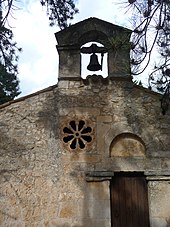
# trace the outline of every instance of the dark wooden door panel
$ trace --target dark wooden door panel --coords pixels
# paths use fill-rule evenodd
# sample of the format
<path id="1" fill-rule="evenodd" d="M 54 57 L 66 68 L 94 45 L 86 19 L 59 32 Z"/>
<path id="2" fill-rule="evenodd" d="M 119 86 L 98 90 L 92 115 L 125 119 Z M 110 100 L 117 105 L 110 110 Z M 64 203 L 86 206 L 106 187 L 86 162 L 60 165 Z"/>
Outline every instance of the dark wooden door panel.
<path id="1" fill-rule="evenodd" d="M 127 175 L 123 176 L 118 175 L 113 178 L 111 182 L 111 199 L 112 227 L 149 227 L 149 214 L 148 207 L 147 190 L 147 186 L 145 178 L 142 176 L 131 176 Z"/>

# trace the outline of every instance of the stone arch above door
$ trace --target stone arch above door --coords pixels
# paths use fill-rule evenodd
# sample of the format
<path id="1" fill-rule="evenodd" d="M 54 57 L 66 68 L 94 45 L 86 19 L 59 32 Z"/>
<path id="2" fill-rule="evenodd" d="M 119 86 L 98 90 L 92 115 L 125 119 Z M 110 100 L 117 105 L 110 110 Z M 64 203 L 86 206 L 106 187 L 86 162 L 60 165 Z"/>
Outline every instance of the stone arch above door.
<path id="1" fill-rule="evenodd" d="M 146 150 L 145 145 L 141 138 L 134 134 L 130 133 L 124 133 L 117 135 L 112 141 L 110 145 L 110 156 L 113 157 L 123 157 L 143 157 L 145 156 Z"/>

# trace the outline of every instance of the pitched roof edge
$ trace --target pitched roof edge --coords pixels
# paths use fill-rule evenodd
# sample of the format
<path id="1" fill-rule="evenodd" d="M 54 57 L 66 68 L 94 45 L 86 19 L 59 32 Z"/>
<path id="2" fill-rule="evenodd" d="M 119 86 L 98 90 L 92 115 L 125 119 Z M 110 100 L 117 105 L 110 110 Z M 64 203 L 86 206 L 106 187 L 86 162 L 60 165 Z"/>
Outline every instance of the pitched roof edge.
<path id="1" fill-rule="evenodd" d="M 55 33 L 56 36 L 57 34 L 65 32 L 67 30 L 69 30 L 75 27 L 77 27 L 81 24 L 83 24 L 87 22 L 88 21 L 101 21 L 102 23 L 106 23 L 111 25 L 111 26 L 123 29 L 129 32 L 130 34 L 132 31 L 130 28 L 124 27 L 120 25 L 112 23 L 96 17 L 88 17 L 90 18 L 86 18 L 77 22 L 73 24 L 72 24 L 64 29 L 60 30 L 56 32 Z"/>
<path id="2" fill-rule="evenodd" d="M 27 99 L 38 95 L 52 90 L 58 87 L 58 84 L 56 84 L 51 86 L 50 86 L 46 88 L 33 93 L 19 98 L 5 103 L 0 105 L 0 109 L 2 109 L 6 107 L 15 103 L 23 101 Z M 136 85 L 134 83 L 133 88 L 139 89 L 152 95 L 155 95 L 160 97 L 163 95 L 159 93 L 154 91 L 150 90 L 149 89 L 142 86 Z"/>
<path id="3" fill-rule="evenodd" d="M 19 98 L 14 100 L 12 100 L 3 104 L 0 105 L 0 109 L 2 109 L 12 104 L 23 101 L 31 97 L 36 96 L 45 92 L 50 91 L 57 87 L 59 85 L 57 84 L 50 86 L 46 88 L 30 94 Z"/>
<path id="4" fill-rule="evenodd" d="M 142 86 L 134 84 L 134 88 L 136 88 L 144 91 L 153 95 L 160 96 L 161 98 L 162 94 L 155 91 L 154 91 Z"/>

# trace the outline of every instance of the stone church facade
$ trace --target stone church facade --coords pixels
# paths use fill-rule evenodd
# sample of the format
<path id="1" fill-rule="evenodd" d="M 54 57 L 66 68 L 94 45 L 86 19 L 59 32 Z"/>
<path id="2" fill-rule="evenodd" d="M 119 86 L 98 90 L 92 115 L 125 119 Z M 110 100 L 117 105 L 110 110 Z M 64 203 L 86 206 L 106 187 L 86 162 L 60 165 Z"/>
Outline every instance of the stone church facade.
<path id="1" fill-rule="evenodd" d="M 131 32 L 129 30 L 95 18 L 89 18 L 55 34 L 58 43 L 57 48 L 59 55 L 59 80 L 58 84 L 38 92 L 0 106 L 0 226 L 33 227 L 39 226 L 73 227 L 134 227 L 138 226 L 165 227 L 170 227 L 170 111 L 162 115 L 160 105 L 161 95 L 134 84 L 129 73 L 129 54 L 128 45 L 123 49 L 124 42 L 116 49 L 114 45 L 114 40 L 126 40 L 125 44 L 128 44 Z M 108 77 L 104 78 L 98 75 L 90 75 L 85 79 L 81 79 L 81 47 L 88 42 L 97 42 L 106 47 L 108 56 Z"/>

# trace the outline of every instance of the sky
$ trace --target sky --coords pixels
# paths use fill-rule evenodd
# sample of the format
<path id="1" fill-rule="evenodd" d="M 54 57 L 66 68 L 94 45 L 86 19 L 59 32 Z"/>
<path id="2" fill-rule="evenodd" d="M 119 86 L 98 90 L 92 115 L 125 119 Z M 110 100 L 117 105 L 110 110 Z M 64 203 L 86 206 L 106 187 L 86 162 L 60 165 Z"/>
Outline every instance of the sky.
<path id="1" fill-rule="evenodd" d="M 57 43 L 55 39 L 54 33 L 60 30 L 57 26 L 49 27 L 49 23 L 45 8 L 40 5 L 39 0 L 24 0 L 27 2 L 21 1 L 23 2 L 20 7 L 24 9 L 15 11 L 15 19 L 12 20 L 12 25 L 14 34 L 14 38 L 17 42 L 19 47 L 22 47 L 23 50 L 20 56 L 18 64 L 19 73 L 18 77 L 20 81 L 20 89 L 22 93 L 19 97 L 27 95 L 50 86 L 56 84 L 58 80 L 58 55 L 56 47 Z M 129 12 L 125 13 L 128 9 L 126 4 L 120 4 L 120 1 L 116 0 L 78 0 L 76 5 L 79 10 L 79 12 L 71 22 L 73 24 L 88 18 L 91 17 L 96 17 L 115 24 L 131 28 L 132 26 L 130 19 Z"/>

